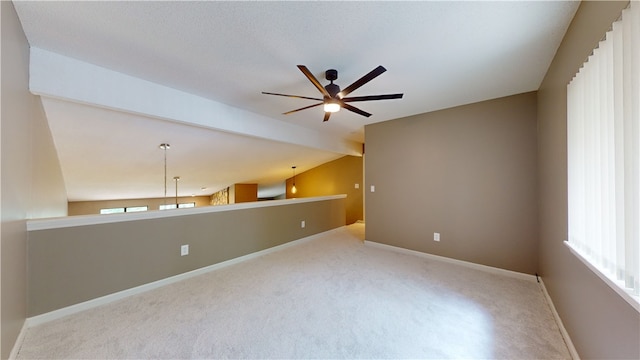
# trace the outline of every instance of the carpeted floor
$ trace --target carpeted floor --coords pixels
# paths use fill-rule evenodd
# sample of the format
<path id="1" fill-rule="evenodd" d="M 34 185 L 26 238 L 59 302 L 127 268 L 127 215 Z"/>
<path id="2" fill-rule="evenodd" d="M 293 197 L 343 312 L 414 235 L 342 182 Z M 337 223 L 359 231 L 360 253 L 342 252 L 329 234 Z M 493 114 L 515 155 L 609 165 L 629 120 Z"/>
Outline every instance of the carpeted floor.
<path id="1" fill-rule="evenodd" d="M 106 359 L 179 359 L 226 358 L 283 359 L 350 358 L 570 359 L 570 355 L 537 282 L 488 273 L 452 264 L 363 245 L 364 224 L 353 224 L 300 244 L 247 261 L 28 329 L 17 359 L 58 358 Z"/>

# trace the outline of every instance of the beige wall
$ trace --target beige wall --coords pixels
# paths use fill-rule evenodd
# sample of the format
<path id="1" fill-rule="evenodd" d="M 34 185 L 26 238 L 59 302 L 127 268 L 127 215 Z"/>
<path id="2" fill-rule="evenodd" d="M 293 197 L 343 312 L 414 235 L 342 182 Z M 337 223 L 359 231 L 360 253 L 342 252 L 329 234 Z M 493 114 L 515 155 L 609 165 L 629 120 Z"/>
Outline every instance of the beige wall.
<path id="1" fill-rule="evenodd" d="M 0 181 L 1 210 L 0 241 L 0 309 L 1 329 L 0 358 L 7 358 L 23 325 L 27 312 L 27 242 L 26 219 L 51 216 L 65 216 L 67 212 L 66 201 L 66 193 L 57 157 L 39 98 L 30 94 L 28 88 L 29 47 L 11 1 L 0 1 L 1 23 L 1 119 L 0 126 L 1 140 Z"/>
<path id="2" fill-rule="evenodd" d="M 628 2 L 597 2 L 587 1 L 582 3 L 556 55 L 538 92 L 538 131 L 540 202 L 540 258 L 539 267 L 544 282 L 580 356 L 585 359 L 636 359 L 640 358 L 640 314 L 618 296 L 570 252 L 563 244 L 567 237 L 566 88 L 567 84 Z"/>
<path id="3" fill-rule="evenodd" d="M 522 94 L 366 126 L 366 239 L 372 241 L 490 266 L 532 274 L 537 271 L 536 119 L 536 93 Z M 441 234 L 441 242 L 433 241 L 434 231 Z M 371 185 L 375 186 L 375 192 L 370 192 Z"/>
<path id="4" fill-rule="evenodd" d="M 345 225 L 345 197 L 300 202 L 285 200 L 236 205 L 224 205 L 207 208 L 174 210 L 160 214 L 163 218 L 148 219 L 155 213 L 109 215 L 110 219 L 129 219 L 133 216 L 144 216 L 144 219 L 29 231 L 29 285 L 28 314 L 33 316 L 109 294 L 238 257 Z M 180 246 L 184 244 L 190 244 L 190 255 L 180 257 Z M 100 220 L 108 218 L 104 216 L 95 216 Z M 73 218 L 65 218 L 64 221 L 73 221 Z M 301 223 L 304 219 L 306 226 L 302 228 Z"/>
<path id="5" fill-rule="evenodd" d="M 68 204 L 68 212 L 69 216 L 81 215 L 100 214 L 100 209 L 121 207 L 148 206 L 148 210 L 158 210 L 160 205 L 167 204 L 175 204 L 175 198 L 167 197 L 169 198 L 132 199 L 118 200 L 90 201 L 70 202 Z M 187 197 L 178 197 L 178 204 L 196 202 L 195 207 L 210 206 L 211 198 L 208 196 L 191 196 Z"/>
<path id="6" fill-rule="evenodd" d="M 351 224 L 359 220 L 364 220 L 363 213 L 363 158 L 356 156 L 345 156 L 335 160 L 321 165 L 317 167 L 296 175 L 296 182 L 297 194 L 291 194 L 292 178 L 286 179 L 286 198 L 297 198 L 343 194 L 347 194 L 346 209 L 346 223 Z M 355 184 L 359 185 L 358 189 L 355 188 Z"/>

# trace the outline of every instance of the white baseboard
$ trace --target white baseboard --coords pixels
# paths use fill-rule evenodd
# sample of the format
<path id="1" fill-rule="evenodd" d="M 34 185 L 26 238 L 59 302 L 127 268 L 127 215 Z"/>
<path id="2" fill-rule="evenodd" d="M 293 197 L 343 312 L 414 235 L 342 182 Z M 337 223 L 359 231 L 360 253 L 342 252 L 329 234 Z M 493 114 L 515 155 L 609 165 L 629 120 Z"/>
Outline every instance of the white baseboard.
<path id="1" fill-rule="evenodd" d="M 8 358 L 9 360 L 13 360 L 17 358 L 19 350 L 20 350 L 25 338 L 26 332 L 28 326 L 26 322 L 27 321 L 25 321 L 18 336 L 10 353 Z"/>
<path id="2" fill-rule="evenodd" d="M 483 265 L 461 260 L 454 259 L 445 257 L 407 249 L 385 244 L 365 240 L 365 245 L 381 248 L 401 253 L 408 254 L 433 260 L 455 264 L 481 271 L 502 275 L 525 280 L 530 281 L 536 281 L 536 275 L 527 274 L 509 270 Z"/>
<path id="3" fill-rule="evenodd" d="M 546 300 L 553 314 L 555 320 L 567 347 L 573 360 L 580 360 L 579 354 L 575 348 L 565 327 L 554 305 L 552 300 L 549 295 L 541 277 L 540 280 L 540 285 Z"/>
<path id="4" fill-rule="evenodd" d="M 130 296 L 138 294 L 207 273 L 222 268 L 249 260 L 318 238 L 319 237 L 345 228 L 345 226 L 340 227 L 292 241 L 263 250 L 194 270 L 128 289 L 76 304 L 63 308 L 39 315 L 27 318 L 25 324 L 26 328 L 44 323 L 86 310 L 110 303 Z"/>

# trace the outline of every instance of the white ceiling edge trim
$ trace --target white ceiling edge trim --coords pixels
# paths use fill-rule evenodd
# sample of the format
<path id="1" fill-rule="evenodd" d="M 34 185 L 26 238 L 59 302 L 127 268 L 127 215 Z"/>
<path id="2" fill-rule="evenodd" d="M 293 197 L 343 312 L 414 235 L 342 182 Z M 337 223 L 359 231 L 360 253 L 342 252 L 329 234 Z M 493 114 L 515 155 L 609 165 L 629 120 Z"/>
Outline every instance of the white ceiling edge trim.
<path id="1" fill-rule="evenodd" d="M 138 78 L 35 47 L 30 48 L 30 90 L 33 94 L 87 104 L 217 130 L 304 146 L 347 155 L 362 156 L 362 145 L 358 142 L 342 139 L 307 128 L 277 120 Z"/>

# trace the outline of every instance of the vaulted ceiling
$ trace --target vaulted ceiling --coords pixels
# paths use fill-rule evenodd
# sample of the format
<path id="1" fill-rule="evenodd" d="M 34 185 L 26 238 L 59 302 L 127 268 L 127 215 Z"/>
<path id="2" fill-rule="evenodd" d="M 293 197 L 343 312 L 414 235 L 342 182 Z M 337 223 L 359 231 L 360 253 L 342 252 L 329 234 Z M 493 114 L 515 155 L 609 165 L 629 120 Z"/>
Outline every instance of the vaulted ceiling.
<path id="1" fill-rule="evenodd" d="M 31 48 L 31 91 L 41 97 L 59 157 L 70 201 L 163 196 L 163 151 L 158 148 L 159 143 L 171 143 L 167 156 L 168 177 L 181 176 L 180 195 L 209 194 L 234 183 L 259 183 L 261 196 L 273 196 L 284 192 L 283 181 L 290 176 L 294 164 L 300 172 L 345 155 L 361 155 L 365 125 L 499 97 L 537 90 L 580 2 L 572 1 L 312 2 L 126 1 L 121 2 L 13 1 Z M 404 92 L 403 99 L 356 103 L 359 108 L 373 115 L 367 118 L 343 109 L 325 123 L 321 106 L 283 116 L 286 111 L 313 104 L 311 100 L 262 95 L 262 91 L 317 97 L 322 96 L 295 65 L 305 65 L 324 86 L 326 69 L 338 69 L 337 83 L 344 88 L 380 64 L 389 70 L 350 94 L 355 96 Z"/>

